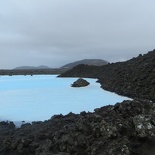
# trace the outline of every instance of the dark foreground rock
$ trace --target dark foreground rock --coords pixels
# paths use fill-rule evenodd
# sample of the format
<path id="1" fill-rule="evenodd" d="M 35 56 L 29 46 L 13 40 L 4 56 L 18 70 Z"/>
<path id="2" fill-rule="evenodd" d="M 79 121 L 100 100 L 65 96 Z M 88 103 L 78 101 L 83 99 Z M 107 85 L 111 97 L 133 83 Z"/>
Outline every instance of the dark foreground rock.
<path id="1" fill-rule="evenodd" d="M 16 129 L 12 128 L 4 132 L 0 132 L 0 155 L 154 155 L 155 149 L 155 103 L 150 102 L 146 100 L 136 99 L 132 101 L 125 101 L 117 104 L 113 106 L 111 105 L 96 109 L 95 108 L 95 112 L 91 113 L 82 112 L 78 114 L 69 113 L 69 114 L 65 116 L 61 115 L 57 115 L 53 116 L 50 120 L 43 122 L 33 122 L 33 124 L 26 124 L 21 126 L 23 127 Z"/>
<path id="2" fill-rule="evenodd" d="M 84 87 L 89 85 L 90 83 L 82 78 L 80 78 L 74 82 L 71 86 L 74 87 Z"/>
<path id="3" fill-rule="evenodd" d="M 6 121 L 8 122 L 3 121 L 1 122 L 0 123 L 0 133 L 5 133 L 5 131 L 9 131 L 10 129 L 10 131 L 15 129 L 15 126 L 13 122 Z"/>

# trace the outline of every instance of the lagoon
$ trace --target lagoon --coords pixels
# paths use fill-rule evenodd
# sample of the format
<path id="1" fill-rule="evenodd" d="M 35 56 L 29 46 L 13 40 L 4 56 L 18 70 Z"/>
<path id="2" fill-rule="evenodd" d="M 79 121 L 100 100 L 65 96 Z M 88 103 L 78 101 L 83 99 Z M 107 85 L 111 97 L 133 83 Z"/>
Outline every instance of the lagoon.
<path id="1" fill-rule="evenodd" d="M 42 121 L 50 119 L 52 115 L 58 114 L 62 114 L 64 115 L 72 112 L 77 114 L 83 111 L 89 112 L 87 111 L 93 112 L 95 108 L 98 108 L 107 105 L 111 104 L 112 105 L 118 102 L 129 99 L 129 98 L 117 95 L 117 94 L 106 91 L 100 88 L 100 84 L 96 83 L 97 79 L 84 78 L 91 83 L 89 86 L 80 88 L 74 88 L 70 86 L 77 78 L 58 78 L 57 75 L 35 75 L 33 76 L 1 76 L 0 79 L 0 121 L 4 120 L 15 121 L 15 122 L 20 121 L 24 121 L 28 122 L 35 121 Z"/>

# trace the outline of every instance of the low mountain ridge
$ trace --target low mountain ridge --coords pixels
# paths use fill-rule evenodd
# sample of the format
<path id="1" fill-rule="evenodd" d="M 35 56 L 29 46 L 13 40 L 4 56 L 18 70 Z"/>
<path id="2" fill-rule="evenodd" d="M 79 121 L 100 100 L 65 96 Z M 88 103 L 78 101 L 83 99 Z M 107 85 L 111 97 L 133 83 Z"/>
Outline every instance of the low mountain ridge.
<path id="1" fill-rule="evenodd" d="M 50 69 L 50 67 L 43 65 L 41 65 L 37 67 L 33 66 L 20 66 L 13 69 L 15 70 L 20 70 L 33 69 Z"/>
<path id="2" fill-rule="evenodd" d="M 108 62 L 104 60 L 100 59 L 84 59 L 82 60 L 77 61 L 70 63 L 69 63 L 61 67 L 62 68 L 72 68 L 80 64 L 92 65 L 96 66 L 100 66 L 108 64 Z"/>

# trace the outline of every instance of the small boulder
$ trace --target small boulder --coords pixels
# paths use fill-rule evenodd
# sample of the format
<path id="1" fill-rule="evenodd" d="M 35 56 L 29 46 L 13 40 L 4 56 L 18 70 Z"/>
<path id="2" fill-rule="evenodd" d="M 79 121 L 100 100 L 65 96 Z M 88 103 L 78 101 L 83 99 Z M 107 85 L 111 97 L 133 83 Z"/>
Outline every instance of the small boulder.
<path id="1" fill-rule="evenodd" d="M 74 87 L 81 87 L 88 86 L 90 83 L 87 81 L 81 78 L 80 78 L 74 82 L 71 86 Z"/>

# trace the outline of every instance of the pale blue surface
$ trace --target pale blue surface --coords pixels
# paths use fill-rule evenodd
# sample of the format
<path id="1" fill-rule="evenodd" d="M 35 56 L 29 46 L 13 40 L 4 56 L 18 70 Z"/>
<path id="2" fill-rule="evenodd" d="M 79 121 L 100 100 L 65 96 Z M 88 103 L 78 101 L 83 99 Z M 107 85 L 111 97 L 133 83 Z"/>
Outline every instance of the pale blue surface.
<path id="1" fill-rule="evenodd" d="M 41 121 L 45 120 L 50 119 L 52 115 L 61 113 L 66 114 L 70 112 L 76 113 L 80 113 L 82 111 L 88 111 L 92 112 L 96 108 L 98 108 L 105 105 L 114 104 L 117 102 L 120 102 L 128 98 L 116 95 L 115 93 L 108 92 L 100 88 L 100 84 L 96 83 L 96 79 L 87 79 L 90 83 L 90 85 L 86 87 L 80 88 L 73 88 L 69 86 L 78 78 L 56 78 L 56 75 L 36 75 L 34 76 L 1 76 L 0 79 L 0 120 L 21 121 Z"/>

